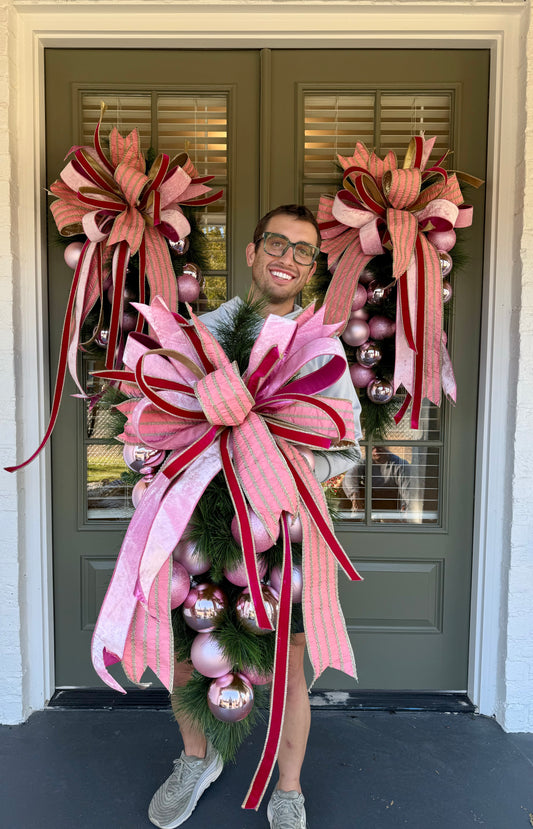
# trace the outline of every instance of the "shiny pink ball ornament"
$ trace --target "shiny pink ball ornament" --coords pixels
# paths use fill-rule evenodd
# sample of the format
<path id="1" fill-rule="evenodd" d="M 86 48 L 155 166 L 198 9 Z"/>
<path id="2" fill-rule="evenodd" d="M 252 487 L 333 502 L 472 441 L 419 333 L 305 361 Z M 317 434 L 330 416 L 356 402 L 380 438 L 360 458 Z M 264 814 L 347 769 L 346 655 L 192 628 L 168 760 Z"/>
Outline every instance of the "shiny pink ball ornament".
<path id="1" fill-rule="evenodd" d="M 93 335 L 96 337 L 94 341 L 97 346 L 101 348 L 107 348 L 108 343 L 109 339 L 109 329 L 101 329 L 98 333 L 96 327 L 93 331 Z"/>
<path id="2" fill-rule="evenodd" d="M 214 678 L 222 676 L 230 672 L 232 665 L 226 657 L 222 648 L 211 633 L 198 633 L 192 644 L 191 651 L 191 660 L 196 670 L 205 676 Z"/>
<path id="3" fill-rule="evenodd" d="M 374 280 L 367 286 L 367 299 L 368 303 L 374 306 L 381 305 L 390 294 L 393 287 L 383 285 L 378 280 Z"/>
<path id="4" fill-rule="evenodd" d="M 214 717 L 223 722 L 237 722 L 244 719 L 250 712 L 254 703 L 254 694 L 251 682 L 247 677 L 240 673 L 229 673 L 214 680 L 210 684 L 207 695 L 208 706 Z"/>
<path id="5" fill-rule="evenodd" d="M 393 386 L 389 381 L 379 378 L 375 378 L 367 387 L 367 396 L 374 404 L 386 404 L 393 398 Z"/>
<path id="6" fill-rule="evenodd" d="M 341 334 L 343 341 L 352 346 L 356 347 L 360 345 L 368 339 L 370 331 L 369 326 L 364 320 L 356 318 L 349 318 L 345 331 Z"/>
<path id="7" fill-rule="evenodd" d="M 382 315 L 374 315 L 369 321 L 369 330 L 371 339 L 380 340 L 385 339 L 393 336 L 396 328 L 396 322 Z"/>
<path id="8" fill-rule="evenodd" d="M 375 372 L 371 367 L 363 366 L 358 363 L 350 365 L 349 371 L 352 382 L 355 388 L 366 388 L 370 382 L 376 378 Z"/>
<path id="9" fill-rule="evenodd" d="M 303 585 L 302 567 L 299 565 L 293 565 L 292 570 L 292 599 L 293 603 L 300 603 L 302 599 Z M 271 572 L 270 577 L 270 582 L 271 586 L 278 594 L 281 588 L 282 572 L 280 567 L 274 567 Z"/>
<path id="10" fill-rule="evenodd" d="M 75 270 L 78 264 L 81 254 L 83 247 L 83 243 L 78 241 L 79 242 L 73 242 L 66 246 L 64 250 L 64 258 L 65 262 L 69 268 Z"/>
<path id="11" fill-rule="evenodd" d="M 303 537 L 303 529 L 301 520 L 299 516 L 291 516 L 289 526 L 289 534 L 290 540 L 294 543 L 302 543 Z"/>
<path id="12" fill-rule="evenodd" d="M 145 479 L 140 479 L 134 486 L 132 490 L 131 496 L 132 502 L 134 509 L 138 509 L 137 508 L 149 485 L 149 481 Z"/>
<path id="13" fill-rule="evenodd" d="M 300 454 L 304 457 L 306 461 L 309 465 L 313 471 L 315 467 L 315 458 L 312 450 L 307 447 L 299 446 L 295 448 L 297 448 Z"/>
<path id="14" fill-rule="evenodd" d="M 361 366 L 372 367 L 378 364 L 382 357 L 382 350 L 380 344 L 370 341 L 368 341 L 359 347 L 356 352 L 356 357 L 357 361 Z"/>
<path id="15" fill-rule="evenodd" d="M 452 298 L 453 292 L 452 286 L 450 282 L 444 279 L 442 287 L 443 289 L 443 303 L 445 304 L 449 302 Z"/>
<path id="16" fill-rule="evenodd" d="M 273 675 L 272 673 L 266 674 L 259 673 L 256 669 L 252 668 L 244 668 L 243 673 L 249 680 L 252 684 L 257 685 L 264 685 L 268 684 L 272 681 Z"/>
<path id="17" fill-rule="evenodd" d="M 200 292 L 200 286 L 198 281 L 192 274 L 185 273 L 177 278 L 178 294 L 179 301 L 185 303 L 193 303 L 198 300 Z"/>
<path id="18" fill-rule="evenodd" d="M 216 628 L 227 606 L 227 598 L 221 588 L 211 583 L 203 583 L 191 588 L 184 600 L 182 612 L 187 625 L 198 632 L 211 632 Z M 182 566 L 175 562 L 173 563 L 185 570 Z"/>
<path id="19" fill-rule="evenodd" d="M 274 542 L 266 530 L 263 524 L 256 514 L 248 506 L 248 511 L 250 518 L 251 528 L 254 540 L 255 548 L 257 553 L 265 552 L 272 547 Z M 234 516 L 231 525 L 231 531 L 234 539 L 239 546 L 241 546 L 241 539 L 237 516 Z"/>
<path id="20" fill-rule="evenodd" d="M 233 584 L 237 586 L 246 587 L 248 584 L 246 569 L 243 559 L 240 563 L 232 568 L 224 568 L 224 576 Z M 261 579 L 266 575 L 267 565 L 263 558 L 258 560 L 258 565 L 259 575 Z"/>
<path id="21" fill-rule="evenodd" d="M 260 628 L 258 624 L 252 599 L 248 589 L 244 589 L 236 603 L 236 614 L 243 626 L 253 633 L 261 635 L 271 632 L 271 630 Z M 274 628 L 276 627 L 278 614 L 278 599 L 273 590 L 266 585 L 262 585 L 261 587 L 267 615 Z"/>
<path id="22" fill-rule="evenodd" d="M 428 240 L 440 251 L 448 252 L 456 245 L 456 235 L 455 230 L 451 229 L 446 231 L 430 231 L 427 235 Z"/>
<path id="23" fill-rule="evenodd" d="M 162 463 L 166 455 L 164 451 L 155 449 L 139 444 L 125 444 L 123 448 L 123 453 L 124 461 L 129 468 L 135 472 L 142 472 L 144 467 L 156 467 Z"/>
<path id="24" fill-rule="evenodd" d="M 351 307 L 352 313 L 363 308 L 366 303 L 367 299 L 367 292 L 364 286 L 360 284 L 358 284 L 352 303 Z"/>
<path id="25" fill-rule="evenodd" d="M 178 256 L 184 255 L 188 251 L 189 247 L 189 240 L 186 236 L 186 238 L 175 241 L 169 241 L 169 246 L 172 251 Z"/>
<path id="26" fill-rule="evenodd" d="M 190 577 L 184 567 L 177 562 L 173 561 L 172 566 L 171 595 L 171 609 L 174 609 L 182 605 L 188 595 L 190 588 Z"/>
<path id="27" fill-rule="evenodd" d="M 182 564 L 190 575 L 196 576 L 206 573 L 210 568 L 210 562 L 207 557 L 199 552 L 195 543 L 189 538 L 184 535 L 177 545 L 173 552 L 173 556 L 174 560 Z"/>
<path id="28" fill-rule="evenodd" d="M 448 252 L 444 251 L 439 251 L 439 256 L 441 268 L 441 273 L 443 278 L 447 276 L 451 271 L 453 267 L 453 262 L 452 258 Z"/>

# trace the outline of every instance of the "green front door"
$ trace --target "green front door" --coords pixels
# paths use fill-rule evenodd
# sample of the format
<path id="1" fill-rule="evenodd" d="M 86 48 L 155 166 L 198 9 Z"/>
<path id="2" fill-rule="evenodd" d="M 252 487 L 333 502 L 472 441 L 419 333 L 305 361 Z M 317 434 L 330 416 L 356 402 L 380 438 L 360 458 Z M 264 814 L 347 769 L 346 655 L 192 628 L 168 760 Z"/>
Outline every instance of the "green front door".
<path id="1" fill-rule="evenodd" d="M 260 211 L 284 202 L 303 201 L 315 210 L 321 192 L 335 192 L 339 177 L 334 154 L 350 155 L 357 139 L 381 153 L 396 148 L 400 156 L 411 134 L 423 129 L 438 136 L 436 147 L 453 148 L 453 166 L 484 177 L 488 88 L 488 54 L 481 51 L 400 51 L 354 50 L 206 51 L 48 50 L 46 56 L 47 157 L 49 183 L 59 174 L 67 147 L 90 141 L 102 97 L 108 104 L 108 124 L 117 123 L 123 133 L 140 124 L 143 147 L 174 153 L 186 148 L 200 171 L 215 173 L 225 198 L 205 211 L 202 227 L 214 243 L 207 278 L 211 301 L 245 291 L 249 279 L 243 253 Z M 397 429 L 378 447 L 364 441 L 364 463 L 351 472 L 353 497 L 339 500 L 341 540 L 366 581 L 352 586 L 340 575 L 341 596 L 358 663 L 361 688 L 464 690 L 467 675 L 477 379 L 482 262 L 483 193 L 467 193 L 475 205 L 475 224 L 464 241 L 470 262 L 454 286 L 454 307 L 448 335 L 460 391 L 457 409 L 426 407 L 420 430 Z M 131 512 L 128 489 L 119 485 L 121 452 L 109 439 L 110 427 L 103 419 L 95 426 L 82 403 L 66 397 L 53 441 L 54 571 L 56 639 L 56 679 L 58 687 L 97 685 L 89 657 L 90 634 Z M 58 351 L 58 334 L 72 273 L 64 265 L 50 225 L 49 296 L 52 361 Z M 340 674 L 326 673 L 320 682 L 322 688 L 350 688 L 352 684 Z M 396 469 L 408 470 L 409 481 L 384 479 L 383 470 L 392 457 Z M 83 370 L 94 367 L 89 358 Z"/>

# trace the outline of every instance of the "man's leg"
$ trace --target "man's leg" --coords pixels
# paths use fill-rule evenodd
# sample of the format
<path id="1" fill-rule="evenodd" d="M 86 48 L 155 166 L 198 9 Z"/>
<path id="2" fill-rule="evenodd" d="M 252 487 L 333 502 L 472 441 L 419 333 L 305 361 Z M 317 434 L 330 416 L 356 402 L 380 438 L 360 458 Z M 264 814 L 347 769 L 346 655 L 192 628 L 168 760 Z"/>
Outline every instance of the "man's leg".
<path id="1" fill-rule="evenodd" d="M 304 633 L 297 633 L 292 636 L 289 657 L 286 706 L 285 716 L 278 757 L 279 779 L 277 788 L 287 792 L 293 790 L 301 792 L 300 779 L 300 774 L 305 755 L 310 726 L 310 706 L 304 671 L 304 659 L 306 642 Z"/>
<path id="2" fill-rule="evenodd" d="M 181 733 L 184 745 L 185 754 L 190 756 L 205 757 L 206 747 L 206 738 L 204 734 L 196 728 L 182 712 L 178 710 L 177 706 L 173 697 L 171 699 L 173 712 Z M 174 688 L 182 687 L 188 683 L 193 671 L 193 667 L 191 662 L 177 662 L 175 659 L 174 674 Z"/>

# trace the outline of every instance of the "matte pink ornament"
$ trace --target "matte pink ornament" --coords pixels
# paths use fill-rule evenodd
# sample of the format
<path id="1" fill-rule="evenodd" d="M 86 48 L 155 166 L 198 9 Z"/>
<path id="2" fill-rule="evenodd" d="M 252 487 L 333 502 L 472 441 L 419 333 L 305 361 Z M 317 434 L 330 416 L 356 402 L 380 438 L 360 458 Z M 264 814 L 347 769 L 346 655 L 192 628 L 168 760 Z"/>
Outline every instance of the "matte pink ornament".
<path id="1" fill-rule="evenodd" d="M 177 562 L 173 561 L 172 566 L 171 595 L 171 609 L 174 609 L 180 606 L 184 602 L 188 595 L 190 588 L 190 577 L 184 567 Z"/>
<path id="2" fill-rule="evenodd" d="M 261 635 L 271 632 L 267 629 L 260 628 L 257 622 L 255 611 L 252 599 L 247 587 L 241 594 L 236 605 L 236 614 L 243 626 L 252 632 Z M 266 585 L 262 585 L 261 587 L 267 615 L 274 628 L 276 627 L 278 614 L 278 598 L 275 592 L 271 588 Z"/>
<path id="3" fill-rule="evenodd" d="M 264 685 L 268 684 L 272 681 L 273 675 L 272 673 L 266 674 L 259 673 L 256 669 L 252 668 L 244 668 L 243 673 L 249 680 L 252 684 L 257 685 Z"/>
<path id="4" fill-rule="evenodd" d="M 191 651 L 191 660 L 196 670 L 205 676 L 214 678 L 222 676 L 230 672 L 232 665 L 226 657 L 222 648 L 211 633 L 198 633 L 192 644 Z"/>
<path id="5" fill-rule="evenodd" d="M 210 568 L 210 562 L 206 555 L 200 554 L 195 543 L 188 536 L 183 536 L 177 545 L 173 552 L 173 558 L 184 566 L 190 575 L 196 576 L 206 573 Z"/>
<path id="6" fill-rule="evenodd" d="M 254 540 L 255 548 L 258 553 L 264 552 L 271 548 L 275 542 L 272 539 L 266 530 L 263 524 L 256 514 L 248 506 L 248 511 L 250 518 L 251 528 Z M 237 518 L 235 515 L 231 524 L 231 532 L 237 544 L 241 545 L 241 538 Z"/>
<path id="7" fill-rule="evenodd" d="M 427 235 L 428 240 L 440 251 L 449 251 L 456 245 L 456 232 L 452 229 L 445 231 L 430 231 Z"/>
<path id="8" fill-rule="evenodd" d="M 192 274 L 185 273 L 177 278 L 178 294 L 179 301 L 185 303 L 193 303 L 198 300 L 200 292 L 200 286 L 198 281 Z"/>
<path id="9" fill-rule="evenodd" d="M 293 565 L 292 570 L 292 599 L 293 603 L 300 603 L 302 599 L 303 583 L 302 567 L 299 565 Z M 274 567 L 271 572 L 270 577 L 270 581 L 271 587 L 279 593 L 281 588 L 282 572 L 280 567 Z"/>
<path id="10" fill-rule="evenodd" d="M 315 458 L 312 450 L 307 447 L 298 446 L 294 448 L 296 448 L 305 459 L 308 464 L 313 471 L 315 467 Z"/>
<path id="11" fill-rule="evenodd" d="M 362 309 L 366 303 L 367 299 L 367 292 L 364 286 L 360 284 L 358 284 L 355 294 L 353 299 L 351 308 L 352 312 Z"/>
<path id="12" fill-rule="evenodd" d="M 371 367 L 363 366 L 358 363 L 350 365 L 349 371 L 352 382 L 355 388 L 365 388 L 370 382 L 376 378 L 376 374 Z"/>
<path id="13" fill-rule="evenodd" d="M 361 366 L 372 367 L 378 364 L 382 357 L 382 351 L 381 346 L 377 343 L 372 341 L 368 341 L 359 347 L 358 348 L 356 354 L 357 361 Z"/>
<path id="14" fill-rule="evenodd" d="M 375 274 L 367 268 L 364 268 L 360 275 L 359 279 L 359 283 L 363 285 L 368 285 L 371 281 L 375 279 Z"/>
<path id="15" fill-rule="evenodd" d="M 156 467 L 164 461 L 166 454 L 164 451 L 155 449 L 139 444 L 125 444 L 123 448 L 123 453 L 124 461 L 131 470 L 137 472 L 141 472 L 145 466 Z"/>
<path id="16" fill-rule="evenodd" d="M 131 496 L 132 502 L 134 509 L 137 509 L 139 503 L 148 487 L 149 483 L 146 479 L 140 479 L 134 486 L 132 490 Z"/>
<path id="17" fill-rule="evenodd" d="M 366 321 L 367 321 L 370 315 L 368 311 L 363 308 L 351 312 L 350 319 L 360 319 Z"/>
<path id="18" fill-rule="evenodd" d="M 364 320 L 355 318 L 350 318 L 342 335 L 342 339 L 349 345 L 356 347 L 360 345 L 368 339 L 369 335 L 369 325 Z"/>
<path id="19" fill-rule="evenodd" d="M 75 270 L 78 264 L 81 254 L 83 247 L 83 243 L 78 241 L 79 242 L 73 242 L 66 246 L 64 250 L 64 258 L 65 262 L 69 268 Z"/>
<path id="20" fill-rule="evenodd" d="M 302 543 L 303 537 L 303 529 L 301 520 L 299 516 L 290 516 L 289 532 L 289 536 L 291 541 L 295 543 Z"/>
<path id="21" fill-rule="evenodd" d="M 386 404 L 393 398 L 393 386 L 389 381 L 379 378 L 375 378 L 367 387 L 367 396 L 374 404 Z"/>
<path id="22" fill-rule="evenodd" d="M 440 260 L 441 270 L 442 277 L 446 277 L 451 271 L 453 267 L 453 262 L 452 258 L 448 252 L 444 251 L 439 251 L 439 256 Z"/>
<path id="23" fill-rule="evenodd" d="M 209 687 L 207 697 L 208 706 L 212 714 L 219 720 L 225 722 L 237 722 L 244 719 L 250 712 L 254 703 L 254 694 L 251 682 L 246 676 L 240 673 L 229 673 L 212 681 Z"/>
<path id="24" fill-rule="evenodd" d="M 231 569 L 225 568 L 224 573 L 225 577 L 233 584 L 237 586 L 246 587 L 248 582 L 245 565 L 243 559 L 239 564 Z M 267 567 L 266 561 L 262 558 L 258 560 L 258 567 L 259 573 L 261 580 L 266 575 Z"/>
<path id="25" fill-rule="evenodd" d="M 122 315 L 121 326 L 123 333 L 131 333 L 135 329 L 137 322 L 137 314 L 131 313 L 125 313 Z"/>
<path id="26" fill-rule="evenodd" d="M 396 327 L 396 322 L 382 315 L 374 315 L 369 321 L 369 325 L 370 335 L 372 339 L 380 340 L 385 339 L 394 335 Z"/>
<path id="27" fill-rule="evenodd" d="M 443 291 L 443 302 L 445 304 L 451 300 L 453 293 L 452 285 L 449 281 L 445 280 L 442 285 Z"/>
<path id="28" fill-rule="evenodd" d="M 216 628 L 227 606 L 227 598 L 222 589 L 216 585 L 209 583 L 203 583 L 191 588 L 183 603 L 182 613 L 187 625 L 198 632 L 211 632 Z"/>

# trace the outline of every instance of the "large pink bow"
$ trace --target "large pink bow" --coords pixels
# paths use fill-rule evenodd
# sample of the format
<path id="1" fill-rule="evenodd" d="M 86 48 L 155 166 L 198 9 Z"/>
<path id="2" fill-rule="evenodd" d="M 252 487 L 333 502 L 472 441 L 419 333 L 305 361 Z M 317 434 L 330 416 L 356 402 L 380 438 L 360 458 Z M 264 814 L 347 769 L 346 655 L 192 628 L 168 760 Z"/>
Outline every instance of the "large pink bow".
<path id="1" fill-rule="evenodd" d="M 424 397 L 439 405 L 442 385 L 448 397 L 455 400 L 455 381 L 443 338 L 442 323 L 442 279 L 438 246 L 439 233 L 471 225 L 473 208 L 464 204 L 456 173 L 449 173 L 438 164 L 425 169 L 435 140 L 418 136 L 411 139 L 402 169 L 398 169 L 395 154 L 391 152 L 382 160 L 359 142 L 351 158 L 338 157 L 344 171 L 343 188 L 335 197 L 325 196 L 321 198 L 318 215 L 323 241 L 321 249 L 328 254 L 328 265 L 334 272 L 325 300 L 327 308 L 326 320 L 347 320 L 360 274 L 370 260 L 387 249 L 392 250 L 393 266 L 392 275 L 398 286 L 394 390 L 402 384 L 409 394 L 396 420 L 400 420 L 412 399 L 411 426 L 418 429 L 421 403 Z M 468 176 L 469 183 L 479 186 L 481 181 Z"/>
<path id="2" fill-rule="evenodd" d="M 321 487 L 296 445 L 324 449 L 354 442 L 352 402 L 330 399 L 320 395 L 340 377 L 346 367 L 342 347 L 334 335 L 340 326 L 323 324 L 323 310 L 313 315 L 310 309 L 293 322 L 273 315 L 267 318 L 254 346 L 247 369 L 242 376 L 204 325 L 193 315 L 192 324 L 170 311 L 159 297 L 149 306 L 139 306 L 157 340 L 141 334 L 130 335 L 124 355 L 126 370 L 98 372 L 99 376 L 137 386 L 140 395 L 119 406 L 128 417 L 123 440 L 170 451 L 169 457 L 141 500 L 127 532 L 93 635 L 92 656 L 96 670 L 108 685 L 122 691 L 105 666 L 121 660 L 127 675 L 137 683 L 149 665 L 170 690 L 173 676 L 169 581 L 172 553 L 209 481 L 222 469 L 237 512 L 250 591 L 261 627 L 272 629 L 263 601 L 248 506 L 259 516 L 273 539 L 277 537 L 281 519 L 285 544 L 284 576 L 280 599 L 280 618 L 276 631 L 276 666 L 272 695 L 271 720 L 265 752 L 245 803 L 247 808 L 257 808 L 276 758 L 283 717 L 290 624 L 290 591 L 291 557 L 286 516 L 300 514 L 303 527 L 304 598 L 303 606 L 310 658 L 317 676 L 329 665 L 355 676 L 353 656 L 338 599 L 336 584 L 336 561 L 353 581 L 360 578 L 334 535 Z M 298 377 L 309 361 L 326 356 L 331 358 L 322 367 Z"/>
<path id="3" fill-rule="evenodd" d="M 75 272 L 65 315 L 56 383 L 49 426 L 41 444 L 28 460 L 7 471 L 14 471 L 30 463 L 45 445 L 53 429 L 58 413 L 67 367 L 83 397 L 85 393 L 77 375 L 77 352 L 80 346 L 80 333 L 85 320 L 100 298 L 100 320 L 92 341 L 101 328 L 105 282 L 112 281 L 113 293 L 105 366 L 111 368 L 120 362 L 121 349 L 116 350 L 119 344 L 125 282 L 130 255 L 139 253 L 139 278 L 138 293 L 141 303 L 145 300 L 147 283 L 152 296 L 161 295 L 172 309 L 177 307 L 177 286 L 166 240 L 176 241 L 189 235 L 190 227 L 180 205 L 204 205 L 219 199 L 221 191 L 211 193 L 206 184 L 213 176 L 200 177 L 186 152 L 172 159 L 167 154 L 160 154 L 146 175 L 146 162 L 141 151 L 138 130 L 134 130 L 124 138 L 114 127 L 109 136 L 109 159 L 104 152 L 100 140 L 100 129 L 105 107 L 102 103 L 101 115 L 94 134 L 94 147 L 72 147 L 67 156 L 73 156 L 49 190 L 57 198 L 50 208 L 59 231 L 62 236 L 85 234 L 86 238 Z M 138 317 L 136 331 L 142 330 L 142 320 Z"/>

